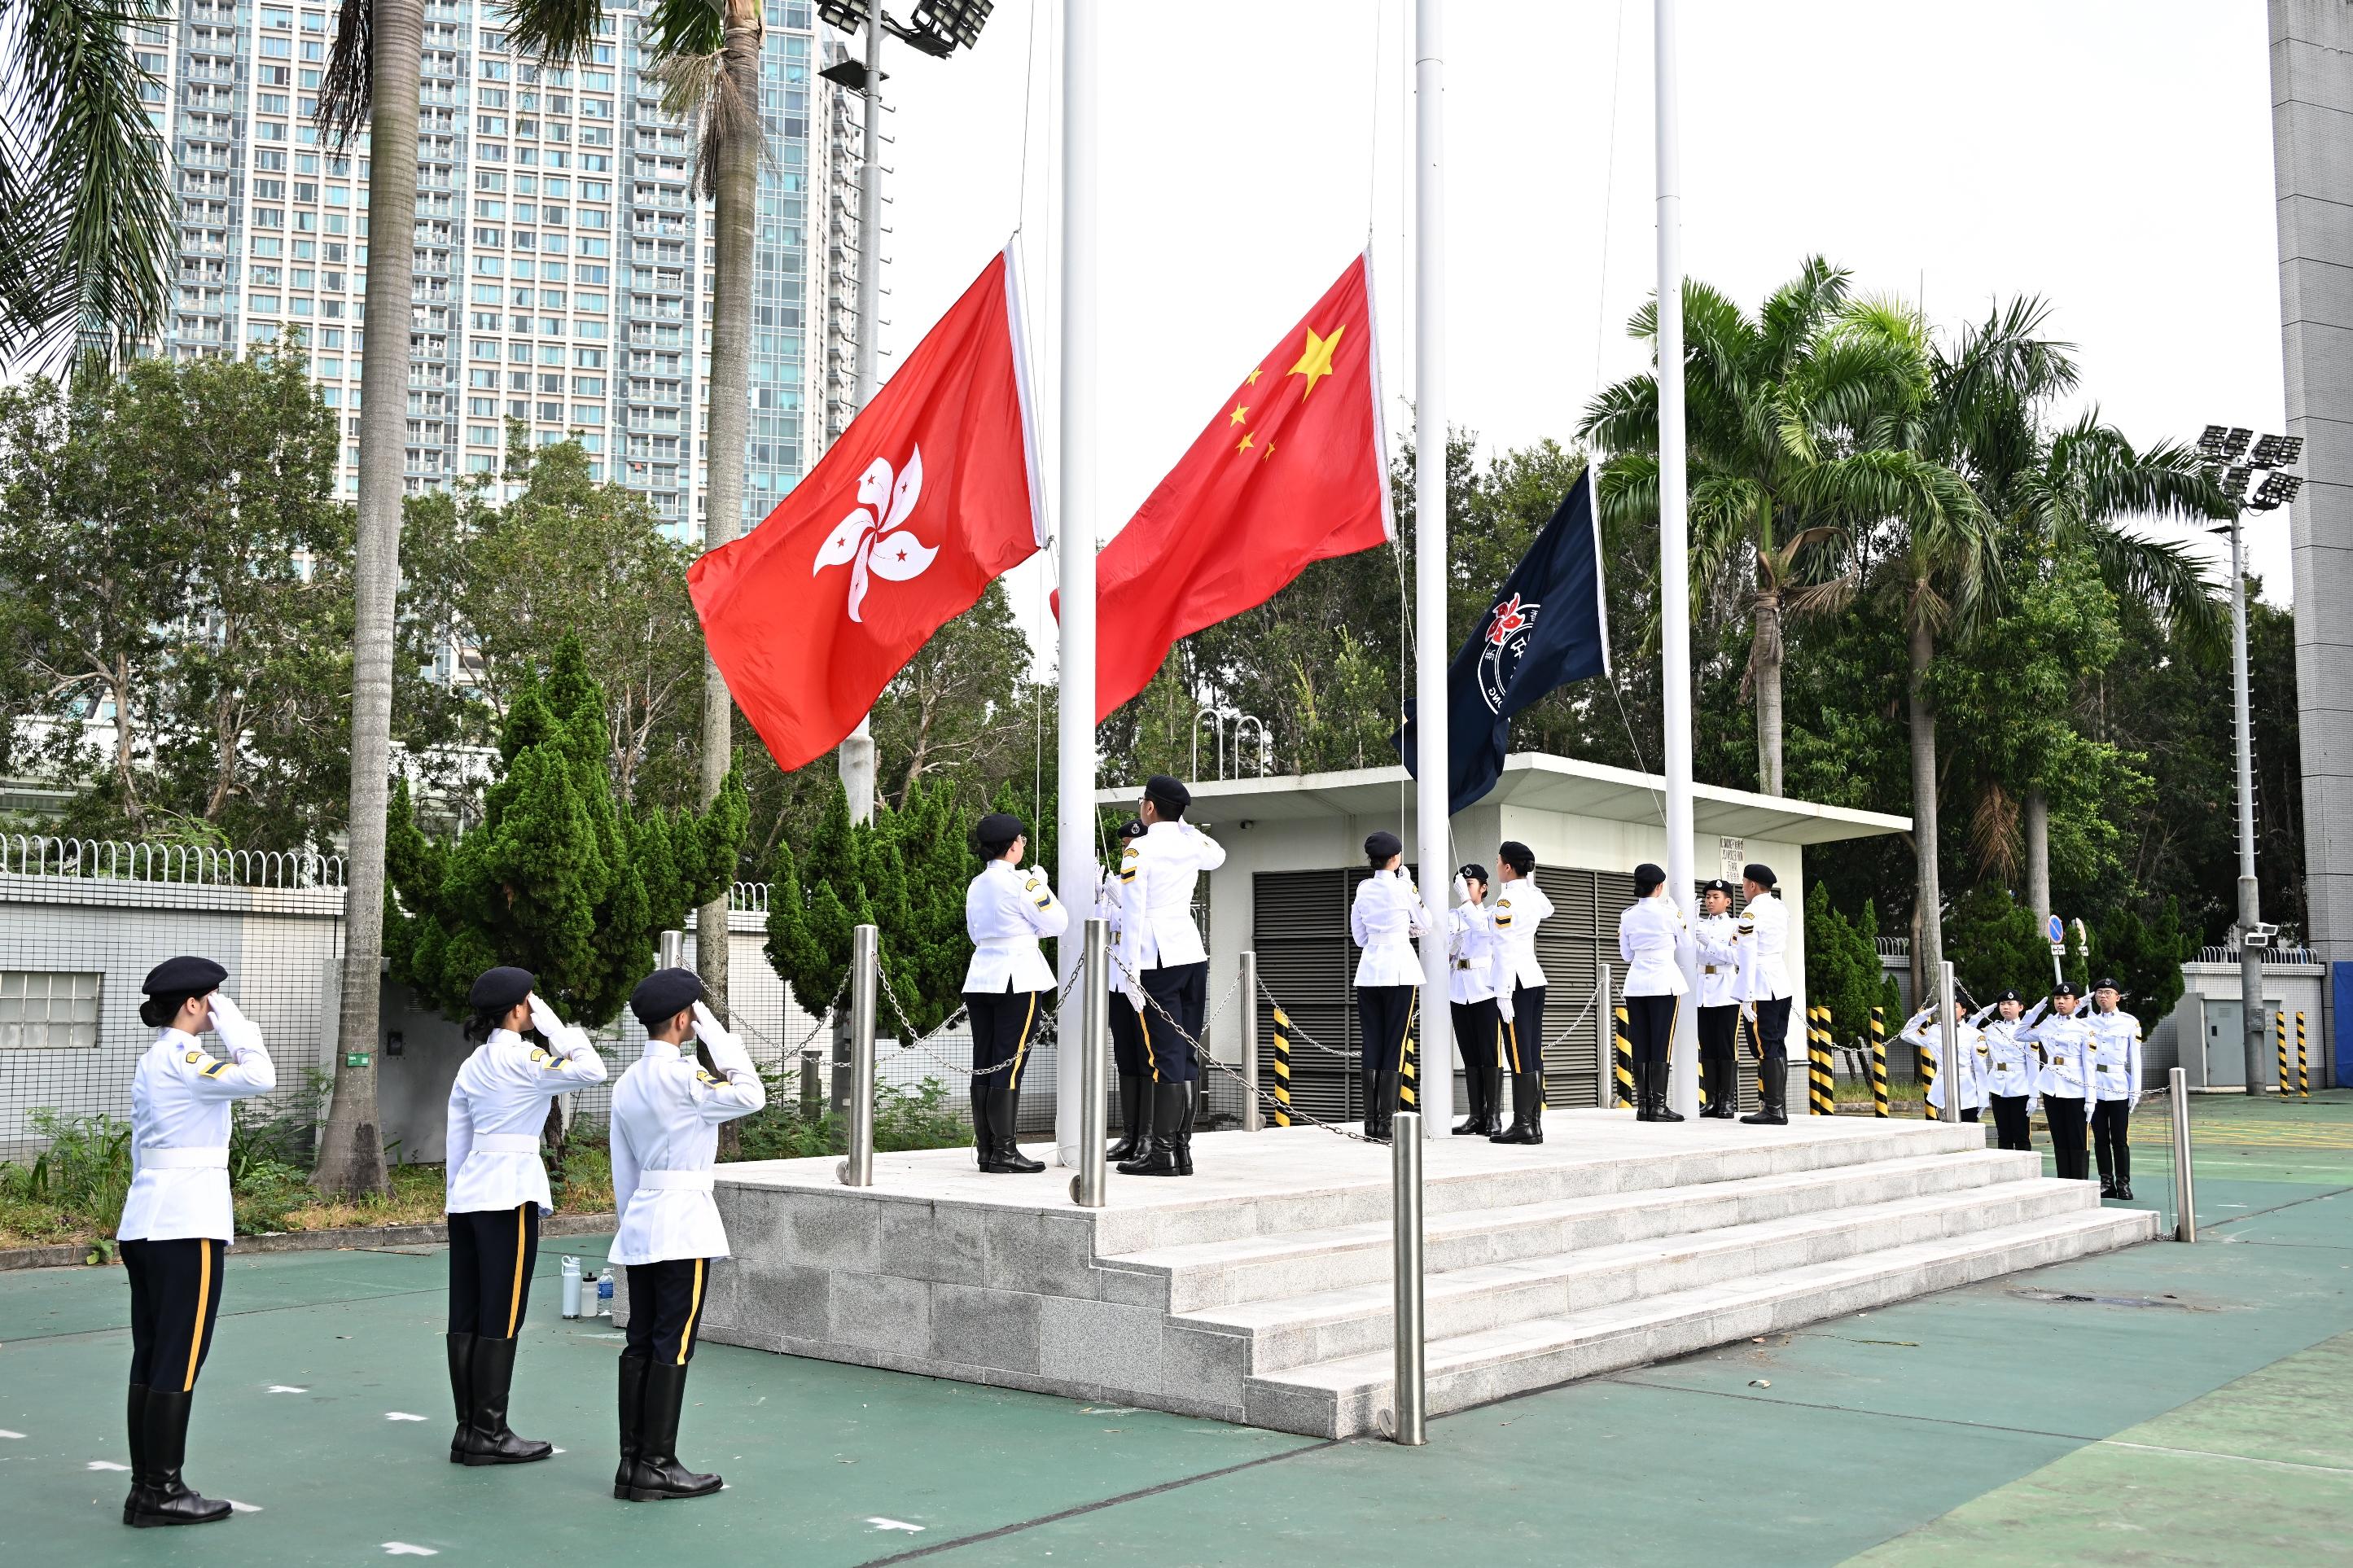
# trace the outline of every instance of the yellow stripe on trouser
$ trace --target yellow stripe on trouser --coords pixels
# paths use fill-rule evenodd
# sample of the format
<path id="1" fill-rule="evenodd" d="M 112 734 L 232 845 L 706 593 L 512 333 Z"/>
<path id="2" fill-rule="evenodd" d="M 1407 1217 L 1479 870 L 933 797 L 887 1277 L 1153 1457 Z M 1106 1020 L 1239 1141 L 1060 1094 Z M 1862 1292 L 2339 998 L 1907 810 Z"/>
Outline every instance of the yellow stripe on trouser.
<path id="1" fill-rule="evenodd" d="M 1019 1078 L 1037 1009 L 1038 993 L 1033 992 L 1029 994 L 1029 1005 L 1017 1046 L 1013 1066 L 1009 1070 L 1008 1089 L 1018 1090 Z"/>
<path id="2" fill-rule="evenodd" d="M 1504 1038 L 1512 1071 L 1516 1074 L 1522 1071 L 1519 1061 L 1515 1020 L 1508 1020 L 1504 1023 Z"/>
<path id="3" fill-rule="evenodd" d="M 513 1281 L 511 1293 L 510 1313 L 505 1337 L 512 1340 L 516 1335 L 521 1297 L 522 1292 L 526 1238 L 525 1217 L 526 1204 L 517 1205 L 517 1242 L 513 1269 Z"/>
<path id="4" fill-rule="evenodd" d="M 191 1393 L 198 1369 L 208 1310 L 212 1269 L 209 1239 L 199 1239 L 200 1270 L 191 1341 L 183 1393 Z"/>
<path id="5" fill-rule="evenodd" d="M 1135 1008 L 1144 1047 L 1147 1055 L 1147 1064 L 1151 1070 L 1152 1081 L 1156 1084 L 1160 1081 L 1155 1052 L 1153 1047 L 1148 1020 L 1149 994 L 1148 991 L 1145 994 L 1145 1005 Z"/>
<path id="6" fill-rule="evenodd" d="M 698 1258 L 695 1261 L 695 1276 L 689 1315 L 681 1332 L 679 1353 L 675 1364 L 685 1365 L 703 1289 L 705 1260 Z"/>

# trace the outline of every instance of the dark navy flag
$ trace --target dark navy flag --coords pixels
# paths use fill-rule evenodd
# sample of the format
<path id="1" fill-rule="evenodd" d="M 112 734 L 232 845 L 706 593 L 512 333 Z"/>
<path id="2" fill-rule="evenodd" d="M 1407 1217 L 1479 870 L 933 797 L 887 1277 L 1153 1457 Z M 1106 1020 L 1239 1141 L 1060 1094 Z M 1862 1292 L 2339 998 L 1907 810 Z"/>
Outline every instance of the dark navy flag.
<path id="1" fill-rule="evenodd" d="M 1608 650 L 1594 468 L 1588 466 L 1450 666 L 1448 690 L 1450 744 L 1450 811 L 1460 812 L 1485 796 L 1498 781 L 1507 752 L 1510 718 L 1564 683 L 1608 674 Z M 1415 704 L 1409 702 L 1400 745 L 1409 772 L 1416 769 Z"/>

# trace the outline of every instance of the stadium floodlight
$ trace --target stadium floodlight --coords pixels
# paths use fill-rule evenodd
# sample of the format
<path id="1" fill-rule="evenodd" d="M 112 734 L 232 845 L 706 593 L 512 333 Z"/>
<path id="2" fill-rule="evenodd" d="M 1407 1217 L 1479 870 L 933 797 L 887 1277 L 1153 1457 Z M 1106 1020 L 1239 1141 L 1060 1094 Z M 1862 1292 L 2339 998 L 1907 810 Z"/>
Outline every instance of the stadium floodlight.
<path id="1" fill-rule="evenodd" d="M 2269 511 L 2293 500 L 2304 482 L 2301 477 L 2274 471 L 2266 477 L 2250 502 L 2252 509 L 2258 511 Z"/>
<path id="2" fill-rule="evenodd" d="M 2225 441 L 2223 456 L 2231 461 L 2236 462 L 2246 449 L 2254 434 L 2247 427 L 2232 427 L 2228 433 Z"/>
<path id="3" fill-rule="evenodd" d="M 2217 477 L 2217 485 L 2234 506 L 2243 504 L 2246 489 L 2253 471 L 2249 466 L 2234 464 Z"/>
<path id="4" fill-rule="evenodd" d="M 2250 465 L 2257 468 L 2276 470 L 2293 466 L 2298 460 L 2304 437 L 2265 434 L 2257 440 L 2248 458 Z"/>
<path id="5" fill-rule="evenodd" d="M 2197 449 L 2203 458 L 2214 461 L 2223 460 L 2227 455 L 2222 449 L 2228 435 L 2228 427 L 2219 425 L 2211 424 L 2205 426 L 2197 443 Z"/>
<path id="6" fill-rule="evenodd" d="M 993 0 L 915 0 L 909 22 L 894 22 L 885 12 L 881 18 L 885 30 L 922 53 L 936 58 L 948 58 L 958 47 L 973 47 L 995 5 Z M 872 10 L 871 0 L 819 0 L 818 14 L 825 22 L 844 32 L 853 32 L 864 27 Z M 862 76 L 858 83 L 844 81 L 843 85 L 862 87 Z"/>
<path id="7" fill-rule="evenodd" d="M 838 41 L 828 41 L 823 52 L 828 64 L 818 74 L 849 91 L 863 93 L 867 84 L 867 72 L 864 60 Z M 890 80 L 890 72 L 884 71 L 878 74 L 878 82 Z"/>

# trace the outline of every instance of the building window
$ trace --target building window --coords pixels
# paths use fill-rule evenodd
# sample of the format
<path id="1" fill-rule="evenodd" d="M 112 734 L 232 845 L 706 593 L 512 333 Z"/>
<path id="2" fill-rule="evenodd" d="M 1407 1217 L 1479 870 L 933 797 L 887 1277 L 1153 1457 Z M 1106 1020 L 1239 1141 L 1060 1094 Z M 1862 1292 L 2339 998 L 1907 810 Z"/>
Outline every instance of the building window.
<path id="1" fill-rule="evenodd" d="M 95 1048 L 99 1043 L 100 973 L 86 972 L 0 971 L 0 1049 Z"/>

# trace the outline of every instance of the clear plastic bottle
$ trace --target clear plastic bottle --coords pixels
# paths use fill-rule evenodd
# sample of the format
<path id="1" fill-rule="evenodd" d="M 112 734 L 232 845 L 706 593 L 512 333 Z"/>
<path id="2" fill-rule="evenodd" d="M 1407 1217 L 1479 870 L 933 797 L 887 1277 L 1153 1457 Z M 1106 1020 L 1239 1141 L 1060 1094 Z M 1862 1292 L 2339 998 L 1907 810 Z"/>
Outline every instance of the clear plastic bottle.
<path id="1" fill-rule="evenodd" d="M 596 1315 L 603 1318 L 611 1318 L 614 1309 L 614 1286 L 613 1270 L 609 1265 L 598 1279 L 596 1289 Z"/>

